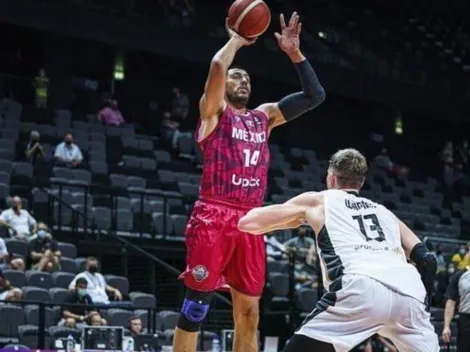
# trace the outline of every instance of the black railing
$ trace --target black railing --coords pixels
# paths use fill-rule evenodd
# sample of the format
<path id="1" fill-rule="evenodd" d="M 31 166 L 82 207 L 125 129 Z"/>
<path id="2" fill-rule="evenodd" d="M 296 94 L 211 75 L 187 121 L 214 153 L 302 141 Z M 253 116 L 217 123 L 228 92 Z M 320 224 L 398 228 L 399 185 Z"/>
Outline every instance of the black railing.
<path id="1" fill-rule="evenodd" d="M 47 193 L 52 200 L 58 204 L 57 215 L 57 222 L 54 218 L 55 210 L 53 204 L 49 204 L 49 219 L 59 231 L 65 227 L 73 228 L 71 229 L 76 232 L 79 228 L 106 231 L 117 231 L 130 232 L 136 234 L 142 237 L 146 234 L 154 238 L 158 235 L 165 239 L 172 232 L 168 222 L 172 200 L 177 200 L 181 207 L 184 207 L 183 202 L 187 197 L 159 190 L 149 189 L 143 192 L 136 190 L 129 190 L 121 188 L 98 185 L 92 185 L 70 184 L 53 182 L 50 186 L 58 190 L 58 196 L 57 196 L 42 186 L 38 188 Z M 133 229 L 119 227 L 117 219 L 118 211 L 118 201 L 119 197 L 127 197 L 140 200 L 138 212 L 138 217 L 133 216 Z M 83 203 L 74 205 L 80 205 L 83 210 L 77 218 L 73 218 L 71 223 L 64 223 L 62 215 L 64 214 L 64 207 L 75 212 L 77 211 L 63 200 L 63 196 L 70 190 L 75 191 L 80 191 L 85 194 Z M 90 212 L 91 206 L 88 195 L 93 194 L 108 200 L 105 207 L 110 210 L 109 226 L 102 227 L 99 221 L 97 221 Z M 161 206 L 162 222 L 162 231 L 158 231 L 157 226 L 152 219 L 148 218 L 147 215 L 151 215 L 152 211 L 147 211 L 151 201 L 157 201 L 161 200 Z M 189 215 L 186 209 L 184 215 Z M 81 218 L 84 223 L 79 223 Z"/>

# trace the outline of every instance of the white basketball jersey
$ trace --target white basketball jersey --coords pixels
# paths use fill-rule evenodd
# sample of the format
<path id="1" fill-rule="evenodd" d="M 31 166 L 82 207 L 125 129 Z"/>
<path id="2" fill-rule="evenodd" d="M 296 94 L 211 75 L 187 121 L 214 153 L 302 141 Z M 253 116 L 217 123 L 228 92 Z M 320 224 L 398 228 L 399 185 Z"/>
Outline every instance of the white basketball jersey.
<path id="1" fill-rule="evenodd" d="M 399 293 L 413 297 L 424 303 L 426 293 L 418 272 L 415 267 L 407 262 L 406 256 L 402 247 L 398 222 L 395 216 L 385 207 L 370 200 L 351 193 L 339 190 L 328 190 L 321 192 L 324 198 L 325 226 L 317 236 L 317 246 L 326 290 L 332 282 L 343 274 L 356 274 L 368 276 L 380 282 Z"/>

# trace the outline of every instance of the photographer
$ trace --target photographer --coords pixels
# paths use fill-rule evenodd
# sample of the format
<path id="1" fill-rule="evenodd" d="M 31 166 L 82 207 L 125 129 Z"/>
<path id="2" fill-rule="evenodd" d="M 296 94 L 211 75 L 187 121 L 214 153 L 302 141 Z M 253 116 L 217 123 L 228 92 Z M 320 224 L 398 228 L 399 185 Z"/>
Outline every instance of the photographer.
<path id="1" fill-rule="evenodd" d="M 34 165 L 37 161 L 42 160 L 40 161 L 45 161 L 45 155 L 43 150 L 43 146 L 40 143 L 40 135 L 38 131 L 31 131 L 30 136 L 30 138 L 26 146 L 25 153 L 27 163 L 28 162 Z"/>

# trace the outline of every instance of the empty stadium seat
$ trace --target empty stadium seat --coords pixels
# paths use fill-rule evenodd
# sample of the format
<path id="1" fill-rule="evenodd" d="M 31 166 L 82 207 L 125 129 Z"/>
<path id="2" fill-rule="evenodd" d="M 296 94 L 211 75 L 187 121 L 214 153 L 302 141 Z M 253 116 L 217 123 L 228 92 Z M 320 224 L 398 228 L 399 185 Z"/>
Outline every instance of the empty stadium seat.
<path id="1" fill-rule="evenodd" d="M 129 295 L 132 302 L 135 307 L 144 308 L 156 308 L 156 297 L 153 295 L 145 293 L 139 292 L 131 292 Z"/>
<path id="2" fill-rule="evenodd" d="M 22 288 L 23 296 L 23 301 L 31 301 L 48 302 L 50 299 L 49 294 L 47 290 L 42 288 L 30 286 L 26 286 Z"/>
<path id="3" fill-rule="evenodd" d="M 3 273 L 6 279 L 10 282 L 12 286 L 17 288 L 21 288 L 26 285 L 26 277 L 24 273 L 20 271 L 16 270 L 3 270 Z"/>
<path id="4" fill-rule="evenodd" d="M 34 286 L 46 289 L 47 290 L 53 287 L 53 281 L 51 273 L 38 271 L 28 270 L 30 271 L 26 271 L 26 275 L 27 285 L 30 286 Z"/>
<path id="5" fill-rule="evenodd" d="M 164 310 L 159 312 L 159 314 L 161 321 L 161 330 L 163 330 L 164 331 L 168 329 L 172 329 L 172 330 L 176 328 L 176 325 L 180 315 L 181 314 L 173 311 L 168 311 Z"/>
<path id="6" fill-rule="evenodd" d="M 117 289 L 122 293 L 120 294 L 127 295 L 129 292 L 129 283 L 127 278 L 122 276 L 109 275 L 105 275 L 104 277 L 106 281 L 107 285 L 108 285 Z"/>
<path id="7" fill-rule="evenodd" d="M 106 313 L 106 319 L 111 326 L 115 326 L 128 327 L 129 323 L 129 318 L 133 317 L 133 312 L 131 311 L 120 309 L 109 309 Z"/>
<path id="8" fill-rule="evenodd" d="M 24 316 L 23 309 L 19 306 L 6 304 L 4 305 L 0 305 L 0 336 L 9 336 L 11 337 L 18 336 L 18 327 L 24 324 L 25 320 L 24 321 Z"/>

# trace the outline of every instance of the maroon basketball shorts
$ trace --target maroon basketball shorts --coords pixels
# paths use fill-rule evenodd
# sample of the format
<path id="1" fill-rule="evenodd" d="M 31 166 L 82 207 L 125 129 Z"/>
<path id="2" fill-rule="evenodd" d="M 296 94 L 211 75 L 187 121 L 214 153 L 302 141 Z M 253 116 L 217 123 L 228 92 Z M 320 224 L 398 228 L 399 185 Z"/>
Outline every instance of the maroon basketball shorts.
<path id="1" fill-rule="evenodd" d="M 237 226 L 239 219 L 247 213 L 252 207 L 246 207 L 217 200 L 203 198 L 196 202 L 191 216 L 187 224 L 186 231 L 187 265 L 186 270 L 181 276 L 184 280 L 186 287 L 199 291 L 206 292 L 227 289 L 227 285 L 232 288 L 244 294 L 251 296 L 261 296 L 265 283 L 266 259 L 264 236 L 256 236 L 240 231 Z"/>

